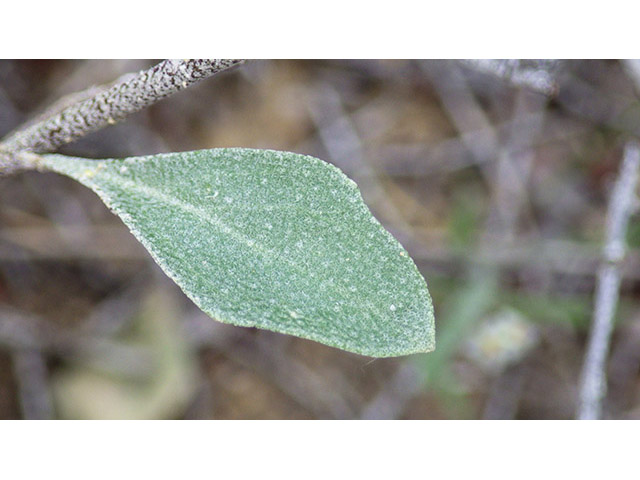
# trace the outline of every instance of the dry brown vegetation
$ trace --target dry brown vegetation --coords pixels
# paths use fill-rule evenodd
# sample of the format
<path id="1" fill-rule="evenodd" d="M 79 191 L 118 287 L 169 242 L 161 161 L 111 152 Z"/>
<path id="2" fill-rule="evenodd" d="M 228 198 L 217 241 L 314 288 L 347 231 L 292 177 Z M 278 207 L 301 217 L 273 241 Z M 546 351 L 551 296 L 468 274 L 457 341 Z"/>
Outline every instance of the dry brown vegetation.
<path id="1" fill-rule="evenodd" d="M 123 122 L 64 147 L 61 152 L 95 159 L 230 146 L 279 149 L 309 154 L 333 163 L 358 183 L 371 210 L 410 252 L 428 282 L 435 304 L 438 341 L 436 353 L 405 358 L 372 360 L 296 338 L 218 324 L 199 311 L 160 270 L 124 226 L 90 190 L 56 174 L 26 173 L 0 179 L 0 418 L 8 418 L 354 418 L 573 418 L 602 242 L 607 199 L 626 141 L 640 131 L 640 106 L 630 74 L 616 61 L 567 62 L 557 76 L 557 93 L 546 95 L 456 62 L 432 61 L 255 61 L 168 98 Z M 152 65 L 152 61 L 1 61 L 0 66 L 0 136 L 7 133 L 62 96 Z M 640 224 L 632 219 L 628 237 L 630 251 L 622 266 L 622 293 L 608 367 L 609 391 L 605 406 L 605 418 L 640 417 L 640 326 L 637 306 L 640 275 Z"/>

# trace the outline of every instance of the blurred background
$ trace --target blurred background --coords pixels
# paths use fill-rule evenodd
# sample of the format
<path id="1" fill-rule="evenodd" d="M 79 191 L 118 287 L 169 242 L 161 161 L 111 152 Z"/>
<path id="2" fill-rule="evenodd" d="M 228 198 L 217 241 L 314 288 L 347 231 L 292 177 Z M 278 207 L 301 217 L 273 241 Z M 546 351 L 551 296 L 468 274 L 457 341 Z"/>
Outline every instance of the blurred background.
<path id="1" fill-rule="evenodd" d="M 633 68 L 627 62 L 609 61 L 507 63 L 439 61 L 276 61 L 258 60 L 198 84 L 114 125 L 61 149 L 62 153 L 92 158 L 106 158 L 220 147 L 270 148 L 309 154 L 337 165 L 358 184 L 372 212 L 406 247 L 428 283 L 436 311 L 437 347 L 435 353 L 392 359 L 371 359 L 285 335 L 220 324 L 199 311 L 163 273 L 115 215 L 90 190 L 59 174 L 27 172 L 0 179 L 0 418 L 339 419 L 566 419 L 575 417 L 578 384 L 591 315 L 596 272 L 600 260 L 608 196 L 617 174 L 625 141 L 640 133 L 640 111 Z M 63 96 L 154 65 L 152 60 L 0 61 L 0 133 L 2 137 Z M 633 217 L 628 234 L 630 251 L 622 266 L 624 277 L 608 365 L 609 392 L 605 404 L 605 418 L 640 418 L 640 223 Z"/>

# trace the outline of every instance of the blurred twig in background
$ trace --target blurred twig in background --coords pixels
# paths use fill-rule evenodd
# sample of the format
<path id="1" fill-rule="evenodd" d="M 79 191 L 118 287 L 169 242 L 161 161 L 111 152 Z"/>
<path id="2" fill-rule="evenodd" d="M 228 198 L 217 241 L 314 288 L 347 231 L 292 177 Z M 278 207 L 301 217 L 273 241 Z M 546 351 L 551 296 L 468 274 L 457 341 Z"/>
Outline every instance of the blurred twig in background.
<path id="1" fill-rule="evenodd" d="M 481 59 L 479 60 L 465 60 L 461 62 L 464 65 L 494 75 L 507 81 L 517 86 L 525 87 L 548 95 L 552 95 L 556 93 L 558 86 L 555 76 L 562 62 L 556 60 L 529 60 L 507 59 L 500 60 L 496 59 Z"/>
<path id="2" fill-rule="evenodd" d="M 637 205 L 638 198 L 635 192 L 637 187 L 640 168 L 640 145 L 634 141 L 626 145 L 617 181 L 612 192 L 607 215 L 606 236 L 603 252 L 603 263 L 598 272 L 593 322 L 591 333 L 582 373 L 578 419 L 599 419 L 602 411 L 602 400 L 606 391 L 606 363 L 615 312 L 618 304 L 621 276 L 619 266 L 626 254 L 626 236 L 630 217 Z"/>
<path id="3" fill-rule="evenodd" d="M 88 190 L 54 174 L 28 173 L 3 177 L 0 183 L 0 418 L 95 416 L 101 414 L 176 418 L 575 418 L 581 364 L 599 269 L 609 185 L 619 172 L 619 146 L 640 133 L 640 104 L 629 61 L 568 61 L 535 64 L 491 63 L 488 68 L 457 61 L 255 61 L 212 82 L 201 82 L 183 94 L 172 96 L 116 124 L 60 148 L 67 154 L 92 158 L 122 157 L 192 149 L 236 146 L 297 151 L 335 163 L 357 182 L 372 210 L 405 246 L 428 282 L 436 310 L 438 349 L 430 355 L 373 361 L 303 340 L 215 323 L 199 311 L 164 276 L 124 226 Z M 79 99 L 55 101 L 90 85 L 107 84 L 131 71 L 149 70 L 153 61 L 0 61 L 0 135 L 38 122 L 38 111 L 56 112 Z M 606 417 L 640 418 L 640 314 L 640 225 L 632 221 L 627 228 L 628 254 L 617 266 L 620 278 L 619 321 L 612 333 Z M 171 308 L 153 309 L 148 299 L 163 298 Z M 171 339 L 158 336 L 161 323 L 171 329 Z M 97 389 L 106 406 L 96 411 Z M 538 77 L 520 74 L 544 69 Z"/>

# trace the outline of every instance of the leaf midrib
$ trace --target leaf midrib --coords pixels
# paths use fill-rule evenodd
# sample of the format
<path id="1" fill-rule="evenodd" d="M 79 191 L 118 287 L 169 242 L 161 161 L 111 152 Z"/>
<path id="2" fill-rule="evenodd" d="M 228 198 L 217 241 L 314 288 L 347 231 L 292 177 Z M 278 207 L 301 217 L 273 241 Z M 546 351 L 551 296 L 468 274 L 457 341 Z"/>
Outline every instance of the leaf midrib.
<path id="1" fill-rule="evenodd" d="M 275 258 L 284 260 L 292 269 L 305 276 L 309 275 L 309 270 L 298 263 L 292 261 L 286 256 L 275 250 L 265 247 L 259 242 L 247 236 L 241 232 L 231 227 L 202 207 L 195 206 L 168 195 L 154 187 L 139 180 L 134 181 L 124 178 L 103 168 L 98 174 L 125 190 L 132 193 L 142 192 L 150 197 L 172 205 L 198 218 L 202 218 L 222 232 L 227 234 L 255 252 L 271 261 Z M 330 287 L 340 298 L 351 300 L 350 292 L 347 287 L 335 282 L 326 281 Z M 385 315 L 380 308 L 367 302 L 364 306 L 377 318 L 385 318 Z M 88 182 L 94 183 L 93 179 Z"/>

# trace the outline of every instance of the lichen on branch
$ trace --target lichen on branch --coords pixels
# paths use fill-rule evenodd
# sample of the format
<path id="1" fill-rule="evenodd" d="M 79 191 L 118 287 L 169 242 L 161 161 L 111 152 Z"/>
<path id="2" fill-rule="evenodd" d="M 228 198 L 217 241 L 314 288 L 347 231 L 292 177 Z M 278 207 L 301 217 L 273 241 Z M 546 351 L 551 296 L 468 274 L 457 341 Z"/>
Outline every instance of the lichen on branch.
<path id="1" fill-rule="evenodd" d="M 178 91 L 185 89 L 203 79 L 243 63 L 243 60 L 217 60 L 166 60 L 145 71 L 124 76 L 111 87 L 99 90 L 96 95 L 73 104 L 39 120 L 26 125 L 9 135 L 0 145 L 0 173 L 10 173 L 17 170 L 34 168 L 38 165 L 18 152 L 42 153 L 55 151 L 59 147 L 100 129 L 108 125 L 114 124 L 131 114 L 141 110 Z"/>

